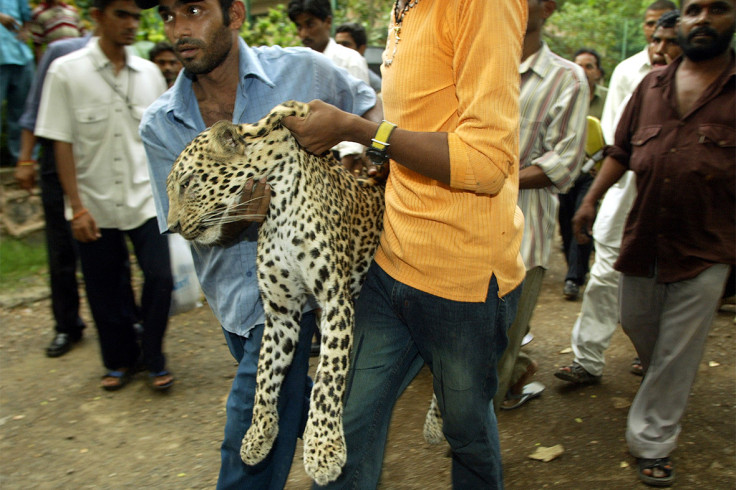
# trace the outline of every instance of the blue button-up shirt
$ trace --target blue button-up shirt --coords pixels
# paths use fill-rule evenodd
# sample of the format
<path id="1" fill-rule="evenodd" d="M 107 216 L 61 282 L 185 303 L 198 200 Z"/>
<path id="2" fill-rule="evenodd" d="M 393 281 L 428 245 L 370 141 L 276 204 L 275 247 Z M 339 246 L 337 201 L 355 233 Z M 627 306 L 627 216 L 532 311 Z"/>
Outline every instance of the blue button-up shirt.
<path id="1" fill-rule="evenodd" d="M 375 105 L 375 93 L 366 83 L 353 78 L 322 55 L 308 48 L 249 47 L 241 39 L 239 43 L 240 57 L 239 62 L 240 84 L 237 92 L 232 123 L 254 123 L 268 114 L 273 107 L 287 100 L 307 101 L 320 99 L 354 114 L 363 114 Z M 192 247 L 194 262 L 201 285 L 210 306 L 225 330 L 246 337 L 254 326 L 265 321 L 257 285 L 256 262 L 256 226 L 251 226 L 244 233 L 242 239 L 227 247 Z M 160 231 L 167 232 L 168 200 L 166 190 L 166 180 L 174 161 L 190 141 L 206 128 L 193 90 L 191 78 L 186 72 L 179 76 L 173 87 L 150 106 L 143 116 L 140 131 L 147 153 Z"/>
<path id="2" fill-rule="evenodd" d="M 33 54 L 30 48 L 24 43 L 17 39 L 17 32 L 12 32 L 0 24 L 0 65 L 19 65 L 24 66 L 33 59 Z M 0 12 L 8 15 L 14 18 L 21 25 L 31 20 L 31 12 L 27 0 L 0 0 Z"/>

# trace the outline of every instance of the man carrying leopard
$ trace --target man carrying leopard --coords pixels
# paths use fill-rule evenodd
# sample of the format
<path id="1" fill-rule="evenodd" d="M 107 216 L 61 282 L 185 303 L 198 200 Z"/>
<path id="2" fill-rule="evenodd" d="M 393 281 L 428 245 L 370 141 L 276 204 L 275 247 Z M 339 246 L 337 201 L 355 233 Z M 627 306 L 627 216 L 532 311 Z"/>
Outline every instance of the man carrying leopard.
<path id="1" fill-rule="evenodd" d="M 158 6 L 166 34 L 186 70 L 173 87 L 148 108 L 142 120 L 140 131 L 147 152 L 160 231 L 168 232 L 166 180 L 173 163 L 181 151 L 204 129 L 223 119 L 237 123 L 258 121 L 276 105 L 288 99 L 307 101 L 319 98 L 346 111 L 379 121 L 381 109 L 375 108 L 375 95 L 368 85 L 351 78 L 318 55 L 305 48 L 249 47 L 237 35 L 245 17 L 245 7 L 240 0 L 135 0 L 143 8 Z M 256 262 L 256 227 L 242 222 L 228 234 L 238 236 L 233 243 L 193 249 L 194 260 L 205 295 L 224 331 L 229 348 L 239 365 L 227 404 L 227 415 L 218 488 L 280 489 L 284 487 L 292 461 L 297 437 L 304 424 L 311 382 L 307 375 L 310 341 L 314 328 L 314 316 L 310 311 L 302 315 L 299 338 L 291 367 L 285 377 L 279 398 L 278 435 L 267 458 L 256 466 L 245 466 L 240 457 L 241 441 L 251 422 L 256 382 L 256 368 L 264 326 L 264 316 L 257 285 Z M 242 201 L 268 195 L 272 189 L 262 180 L 245 183 Z M 248 214 L 265 214 L 269 199 L 261 199 L 261 210 L 249 210 Z"/>

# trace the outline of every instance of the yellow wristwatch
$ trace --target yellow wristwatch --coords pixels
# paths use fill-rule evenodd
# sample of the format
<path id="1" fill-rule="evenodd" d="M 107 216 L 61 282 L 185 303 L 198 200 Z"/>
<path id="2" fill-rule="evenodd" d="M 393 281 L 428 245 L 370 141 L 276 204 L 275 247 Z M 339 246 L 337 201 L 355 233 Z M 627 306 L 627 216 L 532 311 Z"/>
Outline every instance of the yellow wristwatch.
<path id="1" fill-rule="evenodd" d="M 377 165 L 382 165 L 389 159 L 388 150 L 390 145 L 388 141 L 396 125 L 387 121 L 383 120 L 380 124 L 374 137 L 371 146 L 367 148 L 366 153 L 373 163 Z"/>

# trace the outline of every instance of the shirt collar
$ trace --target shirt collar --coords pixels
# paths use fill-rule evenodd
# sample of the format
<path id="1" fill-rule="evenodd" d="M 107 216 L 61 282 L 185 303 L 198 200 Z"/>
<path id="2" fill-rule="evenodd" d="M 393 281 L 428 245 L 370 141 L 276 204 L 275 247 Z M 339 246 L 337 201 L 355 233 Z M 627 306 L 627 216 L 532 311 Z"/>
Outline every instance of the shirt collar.
<path id="1" fill-rule="evenodd" d="M 550 66 L 550 59 L 551 51 L 545 42 L 543 42 L 539 50 L 530 56 L 520 64 L 519 71 L 522 74 L 530 70 L 532 71 L 542 78 L 549 72 Z"/>
<path id="2" fill-rule="evenodd" d="M 96 69 L 106 69 L 111 66 L 111 62 L 101 49 L 100 44 L 100 37 L 93 37 L 87 45 L 86 45 L 89 50 L 90 56 Z M 135 71 L 139 71 L 138 65 L 136 62 L 135 57 L 126 47 L 125 54 L 125 65 L 126 67 Z"/>

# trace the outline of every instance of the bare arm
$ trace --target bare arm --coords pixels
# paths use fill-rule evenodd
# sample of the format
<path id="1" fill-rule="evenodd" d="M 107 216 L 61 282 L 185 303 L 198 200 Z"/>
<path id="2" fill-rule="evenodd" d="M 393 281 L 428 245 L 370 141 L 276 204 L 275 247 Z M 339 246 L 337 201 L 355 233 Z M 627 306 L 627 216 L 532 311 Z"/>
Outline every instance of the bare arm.
<path id="1" fill-rule="evenodd" d="M 520 170 L 519 175 L 519 189 L 536 189 L 548 187 L 554 185 L 544 172 L 541 167 L 535 165 L 531 165 Z"/>
<path id="2" fill-rule="evenodd" d="M 289 117 L 284 119 L 284 125 L 292 131 L 301 145 L 311 152 L 317 154 L 323 154 L 340 141 L 353 141 L 369 147 L 377 129 L 382 115 L 372 109 L 361 117 L 341 111 L 337 108 L 319 100 L 309 102 L 311 111 L 306 118 Z M 389 153 L 393 159 L 410 169 L 421 174 L 449 185 L 450 181 L 450 156 L 446 133 L 414 132 L 398 128 L 391 134 Z"/>
<path id="3" fill-rule="evenodd" d="M 81 242 L 91 242 L 96 240 L 102 236 L 93 217 L 85 208 L 78 191 L 75 164 L 72 144 L 67 142 L 55 141 L 54 148 L 57 170 L 62 187 L 69 201 L 74 217 L 71 223 L 72 232 L 75 239 Z"/>
<path id="4" fill-rule="evenodd" d="M 627 168 L 612 157 L 606 157 L 600 170 L 572 220 L 574 236 L 581 245 L 589 242 L 596 213 L 596 205 L 610 187 L 618 181 L 622 175 L 626 172 Z"/>
<path id="5" fill-rule="evenodd" d="M 33 155 L 33 149 L 37 140 L 36 136 L 30 131 L 26 129 L 21 129 L 21 136 L 19 155 L 14 174 L 16 181 L 21 188 L 31 193 L 36 183 L 37 172 L 34 164 L 28 164 L 32 161 Z"/>

